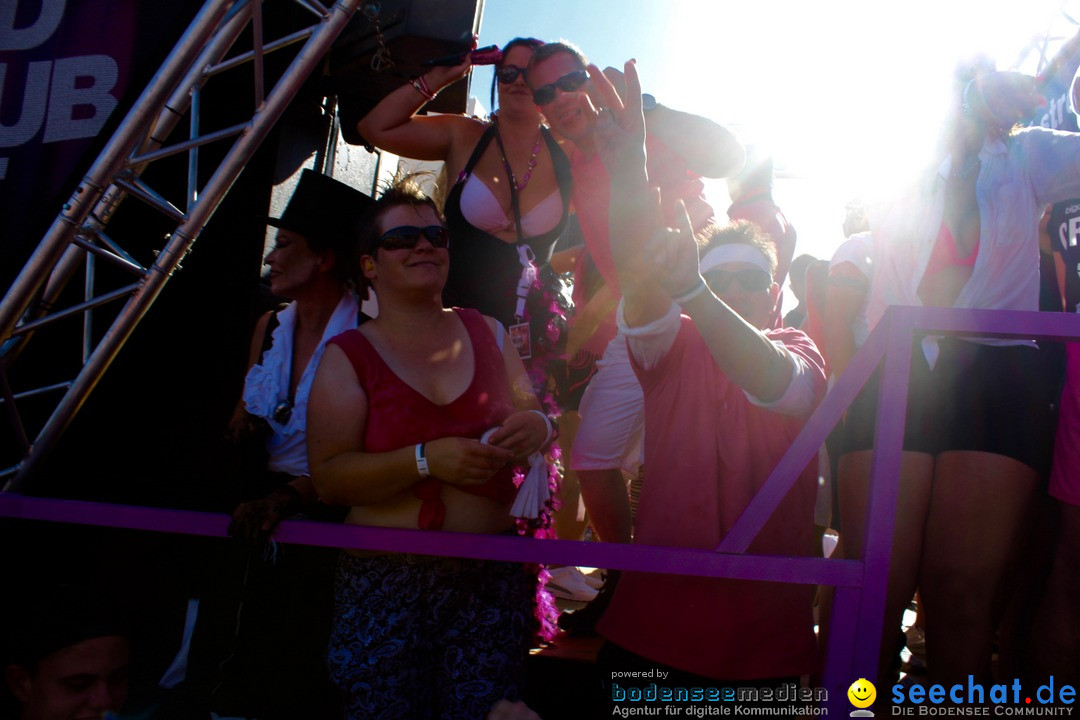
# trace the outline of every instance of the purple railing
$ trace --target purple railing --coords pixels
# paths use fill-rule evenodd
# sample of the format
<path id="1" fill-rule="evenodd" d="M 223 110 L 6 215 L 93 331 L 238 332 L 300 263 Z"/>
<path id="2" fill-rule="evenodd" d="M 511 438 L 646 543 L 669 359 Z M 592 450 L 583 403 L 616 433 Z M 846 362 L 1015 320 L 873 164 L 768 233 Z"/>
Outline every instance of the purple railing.
<path id="1" fill-rule="evenodd" d="M 287 543 L 523 562 L 538 562 L 700 576 L 832 586 L 836 587 L 823 678 L 831 714 L 848 713 L 846 689 L 856 678 L 875 678 L 891 549 L 913 335 L 919 333 L 1080 341 L 1080 314 L 895 307 L 889 310 L 756 495 L 716 550 L 580 542 L 288 521 L 281 524 L 274 538 Z M 817 451 L 876 368 L 884 360 L 886 382 L 881 383 L 864 555 L 858 560 L 748 555 L 744 552 Z M 28 497 L 12 493 L 0 493 L 0 516 L 27 519 L 219 537 L 225 537 L 229 517 L 219 514 Z M 887 688 L 877 689 L 886 698 Z"/>

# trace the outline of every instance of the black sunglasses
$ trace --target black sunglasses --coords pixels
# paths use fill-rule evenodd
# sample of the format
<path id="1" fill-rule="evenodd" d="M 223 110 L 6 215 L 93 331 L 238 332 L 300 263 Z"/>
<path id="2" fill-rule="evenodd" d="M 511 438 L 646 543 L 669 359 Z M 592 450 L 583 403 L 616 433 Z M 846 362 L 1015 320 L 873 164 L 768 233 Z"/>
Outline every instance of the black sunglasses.
<path id="1" fill-rule="evenodd" d="M 401 226 L 390 229 L 381 235 L 376 242 L 376 246 L 388 250 L 412 249 L 416 247 L 422 236 L 435 248 L 448 248 L 450 239 L 448 229 L 440 225 L 431 225 L 422 228 L 414 226 Z"/>
<path id="2" fill-rule="evenodd" d="M 526 76 L 526 68 L 520 67 L 510 64 L 506 64 L 495 69 L 495 75 L 499 83 L 504 84 L 511 84 L 520 76 L 524 79 Z"/>
<path id="3" fill-rule="evenodd" d="M 767 290 L 772 284 L 771 278 L 765 271 L 754 268 L 749 268 L 738 271 L 712 270 L 704 275 L 709 287 L 716 292 L 722 293 L 726 291 L 732 282 L 737 280 L 744 290 L 750 292 L 758 292 Z"/>
<path id="4" fill-rule="evenodd" d="M 533 91 L 533 100 L 536 105 L 545 105 L 551 103 L 555 98 L 556 88 L 566 93 L 578 91 L 587 81 L 588 77 L 586 70 L 577 70 L 558 78 L 555 82 L 541 86 Z"/>

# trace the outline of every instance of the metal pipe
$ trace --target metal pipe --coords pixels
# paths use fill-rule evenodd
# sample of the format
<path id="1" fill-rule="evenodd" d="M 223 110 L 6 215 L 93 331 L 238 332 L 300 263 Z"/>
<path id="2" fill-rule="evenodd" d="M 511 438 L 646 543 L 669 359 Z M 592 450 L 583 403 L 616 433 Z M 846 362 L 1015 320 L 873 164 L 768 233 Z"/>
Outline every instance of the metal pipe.
<path id="1" fill-rule="evenodd" d="M 66 390 L 71 384 L 69 380 L 64 382 L 56 383 L 12 394 L 11 397 L 16 400 L 28 398 L 43 394 L 60 390 Z M 3 404 L 3 399 L 0 399 L 0 404 Z"/>
<path id="2" fill-rule="evenodd" d="M 216 31 L 198 57 L 193 61 L 187 74 L 166 102 L 141 145 L 143 149 L 160 146 L 160 140 L 168 136 L 186 110 L 189 96 L 188 89 L 205 82 L 204 68 L 222 57 L 236 40 L 246 24 L 248 16 L 245 10 L 250 10 L 250 0 L 239 0 L 229 11 L 220 29 Z M 38 318 L 55 302 L 83 259 L 83 254 L 73 246 L 69 246 L 52 270 L 37 308 L 29 305 L 23 316 L 24 321 Z M 111 185 L 106 188 L 83 224 L 83 231 L 98 235 L 117 255 L 141 267 L 132 257 L 108 239 L 104 232 L 107 223 L 126 195 L 123 189 Z M 0 347 L 0 357 L 12 360 L 21 352 L 22 345 L 29 340 L 30 334 L 23 333 L 14 345 L 7 343 Z M 131 169 L 137 174 L 142 173 L 143 167 Z"/>
<path id="3" fill-rule="evenodd" d="M 133 156 L 130 161 L 134 165 L 141 165 L 209 144 L 241 133 L 248 127 L 249 122 L 241 123 L 201 136 L 194 136 L 189 140 L 166 146 L 142 155 Z M 196 129 L 199 123 L 195 123 Z"/>
<path id="4" fill-rule="evenodd" d="M 85 251 L 73 244 L 67 247 L 56 266 L 50 274 L 42 294 L 22 317 L 23 325 L 39 318 L 49 311 L 60 295 L 67 283 L 84 259 Z M 20 326 L 18 334 L 14 330 L 9 338 L 0 345 L 0 360 L 9 365 L 14 362 L 32 335 L 32 332 L 26 332 L 25 327 Z"/>
<path id="5" fill-rule="evenodd" d="M 0 339 L 7 338 L 42 287 L 76 231 L 80 227 L 109 183 L 141 136 L 140 130 L 151 120 L 151 113 L 156 112 L 175 83 L 184 73 L 235 0 L 208 0 L 138 100 L 134 104 L 90 170 L 72 194 L 38 246 L 0 302 Z"/>
<path id="6" fill-rule="evenodd" d="M 146 269 L 140 265 L 93 243 L 80 234 L 75 237 L 74 244 L 78 247 L 92 254 L 105 260 L 111 264 L 128 272 L 142 277 L 145 273 Z"/>
<path id="7" fill-rule="evenodd" d="M 285 36 L 264 46 L 261 50 L 264 54 L 278 50 L 306 39 L 315 31 L 310 27 Z M 254 55 L 254 51 L 246 51 L 219 63 L 207 67 L 204 72 L 208 77 L 239 66 L 251 60 Z"/>
<path id="8" fill-rule="evenodd" d="M 118 187 L 122 187 L 131 195 L 141 200 L 160 212 L 179 222 L 185 220 L 186 214 L 143 182 L 137 178 L 118 178 L 114 182 Z"/>
<path id="9" fill-rule="evenodd" d="M 264 99 L 264 75 L 262 3 L 257 1 L 252 7 L 252 22 L 253 70 L 254 92 L 254 107 L 256 111 L 260 108 Z"/>
<path id="10" fill-rule="evenodd" d="M 293 0 L 295 4 L 296 4 L 320 18 L 324 18 L 329 15 L 329 10 L 320 3 L 313 0 Z"/>
<path id="11" fill-rule="evenodd" d="M 199 195 L 198 186 L 199 144 L 191 147 L 188 152 L 187 191 L 185 201 L 185 211 L 190 213 Z M 189 131 L 189 138 L 193 140 L 198 139 L 201 128 L 201 88 L 197 86 L 191 89 L 191 107 Z"/>
<path id="12" fill-rule="evenodd" d="M 299 52 L 269 95 L 263 107 L 252 120 L 250 129 L 237 140 L 205 187 L 202 197 L 174 233 L 149 270 L 146 281 L 138 288 L 109 329 L 36 439 L 31 453 L 22 464 L 18 473 L 9 484 L 10 489 L 17 490 L 43 461 L 120 350 L 212 215 L 246 163 L 283 113 L 298 90 L 344 28 L 361 0 L 339 0 L 324 23 Z"/>
<path id="13" fill-rule="evenodd" d="M 32 331 L 56 321 L 75 315 L 92 308 L 100 306 L 136 291 L 141 283 L 133 283 L 118 289 L 68 308 L 21 325 L 13 331 L 15 336 Z"/>
<path id="14" fill-rule="evenodd" d="M 87 308 L 83 315 L 83 324 L 81 361 L 84 365 L 92 350 L 93 315 L 92 308 Z M 94 299 L 96 260 L 96 255 L 91 253 L 86 256 L 84 291 L 84 302 L 89 302 Z"/>
<path id="15" fill-rule="evenodd" d="M 252 0 L 238 0 L 228 13 L 215 33 L 209 40 L 203 50 L 191 64 L 185 76 L 175 87 L 172 93 L 166 101 L 158 117 L 152 125 L 144 141 L 139 147 L 139 152 L 144 152 L 162 145 L 188 110 L 191 101 L 190 90 L 203 86 L 208 78 L 207 69 L 220 61 L 238 39 L 250 18 Z"/>
<path id="16" fill-rule="evenodd" d="M 139 263 L 129 254 L 117 245 L 104 231 L 94 229 L 92 233 L 102 245 L 124 260 L 131 264 L 136 266 L 145 271 L 145 268 Z M 91 229 L 83 228 L 87 234 L 91 233 Z"/>

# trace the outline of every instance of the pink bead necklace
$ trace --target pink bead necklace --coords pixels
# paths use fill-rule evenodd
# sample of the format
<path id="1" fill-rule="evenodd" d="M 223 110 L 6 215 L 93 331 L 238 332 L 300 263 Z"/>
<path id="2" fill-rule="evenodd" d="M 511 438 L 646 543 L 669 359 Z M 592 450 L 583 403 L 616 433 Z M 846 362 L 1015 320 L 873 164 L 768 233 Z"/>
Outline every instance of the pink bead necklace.
<path id="1" fill-rule="evenodd" d="M 528 162 L 526 171 L 520 184 L 517 184 L 516 178 L 511 166 L 504 152 L 503 157 L 504 166 L 515 188 L 518 192 L 522 191 L 530 181 L 532 173 L 538 162 L 538 156 L 541 146 L 542 134 L 538 131 L 537 137 L 532 150 L 531 156 Z"/>

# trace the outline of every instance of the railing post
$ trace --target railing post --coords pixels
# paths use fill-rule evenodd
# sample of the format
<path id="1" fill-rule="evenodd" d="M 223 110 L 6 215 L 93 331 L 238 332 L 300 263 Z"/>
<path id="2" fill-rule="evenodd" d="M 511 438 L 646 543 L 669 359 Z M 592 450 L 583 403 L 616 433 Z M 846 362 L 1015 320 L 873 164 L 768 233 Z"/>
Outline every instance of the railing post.
<path id="1" fill-rule="evenodd" d="M 907 407 L 906 401 L 910 379 L 913 322 L 911 311 L 895 307 L 887 319 L 889 335 L 879 390 L 866 531 L 863 547 L 864 581 L 858 616 L 852 671 L 862 677 L 873 680 L 877 675 L 887 592 Z"/>

